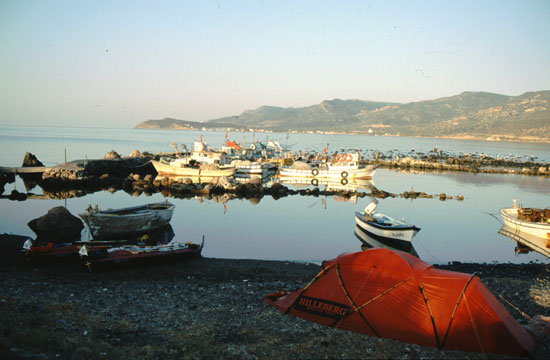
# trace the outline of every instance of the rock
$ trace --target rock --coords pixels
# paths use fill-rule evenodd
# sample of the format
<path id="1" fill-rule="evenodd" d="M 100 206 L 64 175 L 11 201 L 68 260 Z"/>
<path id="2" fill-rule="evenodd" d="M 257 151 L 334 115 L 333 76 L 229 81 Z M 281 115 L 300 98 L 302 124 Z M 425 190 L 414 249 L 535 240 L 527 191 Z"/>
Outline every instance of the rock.
<path id="1" fill-rule="evenodd" d="M 261 186 L 262 184 L 262 180 L 257 176 L 252 176 L 248 182 L 249 183 L 256 186 Z"/>
<path id="2" fill-rule="evenodd" d="M 121 159 L 121 157 L 118 153 L 113 150 L 109 151 L 104 157 L 105 160 L 116 160 Z"/>
<path id="3" fill-rule="evenodd" d="M 151 174 L 147 174 L 144 178 L 143 180 L 146 182 L 151 183 L 154 179 L 152 175 Z"/>
<path id="4" fill-rule="evenodd" d="M 134 174 L 132 177 L 134 181 L 139 181 L 141 178 L 139 174 Z"/>
<path id="5" fill-rule="evenodd" d="M 234 179 L 223 176 L 224 177 L 217 177 L 212 179 L 211 184 L 215 187 L 220 187 L 227 190 L 228 189 L 232 189 L 234 186 Z"/>
<path id="6" fill-rule="evenodd" d="M 27 152 L 26 153 L 23 162 L 22 167 L 35 167 L 39 166 L 40 167 L 44 166 L 36 157 L 36 156 L 31 153 Z"/>
<path id="7" fill-rule="evenodd" d="M 526 327 L 532 334 L 538 337 L 546 338 L 550 341 L 550 316 L 537 315 L 530 320 Z"/>
<path id="8" fill-rule="evenodd" d="M 11 194 L 7 198 L 11 200 L 22 201 L 27 199 L 27 195 L 25 193 L 21 193 L 16 190 L 12 190 Z"/>
<path id="9" fill-rule="evenodd" d="M 84 360 L 93 359 L 91 350 L 87 347 L 78 347 L 72 352 L 71 356 L 71 360 Z"/>
<path id="10" fill-rule="evenodd" d="M 3 194 L 4 190 L 4 185 L 7 183 L 11 183 L 15 182 L 15 175 L 11 173 L 4 173 L 1 169 L 0 171 L 0 194 Z"/>
<path id="11" fill-rule="evenodd" d="M 132 157 L 140 157 L 141 155 L 141 153 L 136 149 L 132 151 L 129 156 Z"/>
<path id="12" fill-rule="evenodd" d="M 47 242 L 62 243 L 76 240 L 80 240 L 80 233 L 84 226 L 81 220 L 70 213 L 66 208 L 60 206 L 49 209 L 48 213 L 38 218 L 31 220 L 28 225 L 37 235 L 37 240 Z"/>

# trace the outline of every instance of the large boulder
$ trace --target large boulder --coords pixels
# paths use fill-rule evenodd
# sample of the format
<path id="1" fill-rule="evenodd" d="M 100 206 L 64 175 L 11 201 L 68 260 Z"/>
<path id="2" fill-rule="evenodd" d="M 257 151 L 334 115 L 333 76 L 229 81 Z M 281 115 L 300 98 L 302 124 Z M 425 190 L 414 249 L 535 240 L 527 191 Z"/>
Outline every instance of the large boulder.
<path id="1" fill-rule="evenodd" d="M 79 218 L 72 215 L 66 208 L 60 206 L 49 209 L 48 213 L 38 218 L 31 220 L 28 225 L 37 235 L 37 241 L 42 242 L 65 243 L 80 240 L 81 231 L 84 227 L 82 222 Z"/>
<path id="2" fill-rule="evenodd" d="M 111 151 L 107 153 L 104 157 L 105 160 L 117 160 L 121 159 L 121 157 L 116 151 L 112 150 Z"/>
<path id="3" fill-rule="evenodd" d="M 23 162 L 22 167 L 40 167 L 44 166 L 42 162 L 39 161 L 36 157 L 36 156 L 29 152 L 26 152 Z"/>

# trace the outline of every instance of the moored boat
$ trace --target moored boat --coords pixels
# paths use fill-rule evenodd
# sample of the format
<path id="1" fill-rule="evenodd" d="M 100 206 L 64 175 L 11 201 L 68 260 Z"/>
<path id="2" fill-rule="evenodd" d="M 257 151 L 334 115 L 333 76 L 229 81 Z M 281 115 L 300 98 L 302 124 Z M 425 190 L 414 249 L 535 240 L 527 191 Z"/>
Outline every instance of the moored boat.
<path id="1" fill-rule="evenodd" d="M 228 177 L 233 176 L 236 170 L 235 166 L 220 166 L 213 164 L 205 164 L 197 166 L 193 166 L 192 164 L 180 161 L 171 161 L 161 158 L 160 161 L 150 160 L 159 175 L 170 176 L 182 176 L 205 177 L 220 177 L 224 176 Z"/>
<path id="2" fill-rule="evenodd" d="M 550 239 L 550 209 L 525 208 L 518 205 L 515 199 L 511 208 L 504 208 L 500 209 L 500 214 L 505 225 L 517 231 L 529 234 L 546 239 Z"/>
<path id="3" fill-rule="evenodd" d="M 417 227 L 402 220 L 395 219 L 387 215 L 380 213 L 374 211 L 377 205 L 376 198 L 365 209 L 363 212 L 355 212 L 355 220 L 360 229 L 365 232 L 371 237 L 377 239 L 395 240 L 407 242 L 410 242 L 420 229 Z"/>
<path id="4" fill-rule="evenodd" d="M 267 163 L 258 162 L 254 162 L 247 160 L 233 160 L 231 163 L 232 166 L 235 166 L 236 170 L 234 177 L 243 177 L 248 178 L 254 176 L 262 178 L 267 177 L 270 169 L 271 165 Z"/>
<path id="5" fill-rule="evenodd" d="M 373 165 L 359 165 L 359 156 L 358 152 L 353 154 L 347 154 L 332 160 L 313 165 L 302 162 L 297 162 L 290 166 L 283 166 L 279 168 L 279 176 L 284 177 L 326 178 L 351 180 L 356 179 L 372 179 L 376 167 Z"/>
<path id="6" fill-rule="evenodd" d="M 118 209 L 109 209 L 105 210 L 93 209 L 89 207 L 87 212 L 79 215 L 85 222 L 88 226 L 91 234 L 94 239 L 119 239 L 131 236 L 148 233 L 165 227 L 171 220 L 175 206 L 168 202 L 160 202 Z"/>

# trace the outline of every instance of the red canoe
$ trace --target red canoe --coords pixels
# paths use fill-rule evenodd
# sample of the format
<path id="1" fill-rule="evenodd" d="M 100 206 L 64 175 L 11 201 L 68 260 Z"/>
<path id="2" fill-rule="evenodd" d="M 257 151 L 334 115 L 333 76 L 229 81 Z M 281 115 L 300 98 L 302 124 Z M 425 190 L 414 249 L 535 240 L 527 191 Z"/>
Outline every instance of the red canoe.
<path id="1" fill-rule="evenodd" d="M 335 259 L 324 262 L 322 271 L 304 288 L 290 292 L 283 291 L 264 296 L 263 301 L 285 313 L 324 325 L 357 332 L 372 336 L 387 338 L 443 349 L 506 354 L 514 356 L 528 356 L 533 353 L 536 344 L 533 339 L 517 322 L 475 275 L 437 269 L 417 258 L 403 252 L 381 249 L 371 249 L 351 254 L 343 254 Z"/>

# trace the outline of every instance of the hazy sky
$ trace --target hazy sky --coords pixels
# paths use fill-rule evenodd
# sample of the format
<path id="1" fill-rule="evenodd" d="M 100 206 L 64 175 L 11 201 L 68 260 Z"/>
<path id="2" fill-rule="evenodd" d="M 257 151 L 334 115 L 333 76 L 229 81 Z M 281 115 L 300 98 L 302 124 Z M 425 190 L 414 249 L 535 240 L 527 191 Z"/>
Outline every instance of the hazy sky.
<path id="1" fill-rule="evenodd" d="M 239 114 L 262 105 L 301 107 L 336 98 L 380 101 L 409 102 L 455 95 L 465 91 L 485 91 L 518 96 L 525 91 L 550 90 L 550 1 L 457 0 L 413 1 L 281 1 L 97 1 L 0 0 L 0 124 L 132 127 L 144 120 L 168 117 L 198 121 Z"/>

